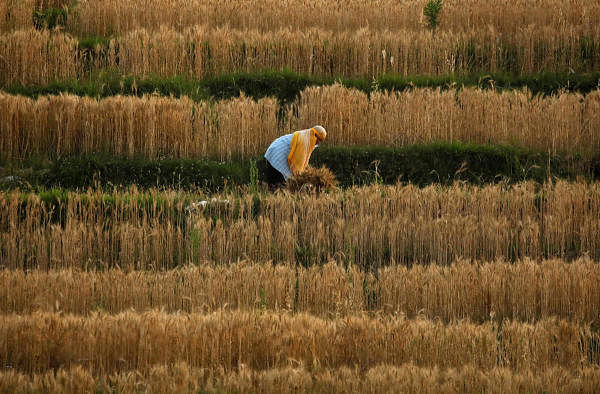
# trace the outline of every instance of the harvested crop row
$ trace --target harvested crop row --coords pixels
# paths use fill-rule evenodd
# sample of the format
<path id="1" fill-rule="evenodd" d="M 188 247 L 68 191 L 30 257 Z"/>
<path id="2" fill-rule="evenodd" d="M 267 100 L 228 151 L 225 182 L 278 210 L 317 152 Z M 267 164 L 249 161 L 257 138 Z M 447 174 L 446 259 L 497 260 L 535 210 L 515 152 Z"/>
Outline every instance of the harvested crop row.
<path id="1" fill-rule="evenodd" d="M 190 27 L 181 32 L 165 28 L 157 31 L 135 30 L 113 39 L 105 46 L 99 46 L 83 51 L 79 50 L 77 41 L 67 34 L 32 30 L 15 31 L 0 36 L 0 57 L 11 61 L 0 62 L 0 85 L 13 84 L 44 84 L 62 78 L 82 78 L 97 69 L 112 68 L 124 74 L 169 76 L 182 75 L 198 78 L 236 72 L 253 72 L 267 69 L 280 70 L 286 68 L 296 72 L 320 76 L 375 77 L 385 74 L 414 75 L 442 75 L 481 72 L 537 73 L 542 71 L 559 72 L 594 72 L 600 67 L 600 26 L 594 25 L 584 32 L 570 27 L 556 31 L 549 27 L 527 26 L 510 36 L 485 28 L 464 33 L 417 31 L 382 32 L 366 29 L 337 33 L 317 28 L 297 30 L 284 29 L 272 32 L 261 32 L 254 30 L 212 29 L 205 26 Z M 54 47 L 53 42 L 65 43 Z"/>
<path id="2" fill-rule="evenodd" d="M 456 368 L 469 364 L 486 371 L 499 366 L 518 371 L 556 367 L 573 368 L 592 366 L 600 361 L 599 334 L 592 331 L 589 326 L 553 319 L 542 320 L 534 324 L 528 324 L 506 321 L 501 324 L 485 323 L 478 325 L 463 321 L 446 325 L 439 321 L 423 320 L 407 320 L 402 317 L 387 317 L 350 316 L 340 319 L 327 320 L 305 314 L 242 312 L 218 312 L 211 314 L 169 314 L 154 311 L 144 313 L 126 312 L 115 315 L 99 314 L 83 317 L 53 313 L 38 313 L 31 315 L 4 315 L 0 322 L 0 363 L 26 373 L 39 372 L 67 365 L 82 365 L 97 373 L 109 373 L 136 369 L 145 371 L 157 364 L 185 362 L 194 367 L 232 370 L 242 365 L 255 369 L 266 369 L 288 366 L 291 360 L 306 366 L 331 368 L 351 366 L 364 370 L 382 364 L 400 365 L 411 362 L 422 367 Z"/>
<path id="3" fill-rule="evenodd" d="M 328 130 L 327 144 L 348 146 L 367 145 L 397 147 L 443 141 L 489 144 L 512 144 L 539 151 L 568 155 L 576 153 L 589 157 L 596 155 L 600 148 L 600 92 L 596 90 L 586 95 L 562 93 L 545 97 L 534 97 L 526 90 L 497 93 L 493 91 L 467 88 L 459 91 L 422 89 L 400 92 L 375 92 L 370 95 L 337 85 L 326 87 L 305 88 L 298 101 L 285 108 L 274 99 L 264 98 L 257 101 L 244 97 L 213 103 L 163 97 L 147 96 L 142 98 L 117 96 L 99 100 L 68 95 L 40 97 L 36 100 L 0 93 L 0 157 L 7 159 L 27 158 L 31 156 L 52 157 L 102 152 L 119 156 L 156 158 L 165 157 L 230 159 L 235 156 L 250 157 L 263 154 L 271 141 L 280 135 L 315 124 L 323 124 Z"/>
<path id="4" fill-rule="evenodd" d="M 588 259 L 580 259 L 570 263 L 560 260 L 548 260 L 538 263 L 528 260 L 512 263 L 500 261 L 485 263 L 456 262 L 447 267 L 415 265 L 411 268 L 395 266 L 380 269 L 374 276 L 355 267 L 332 262 L 324 265 L 305 268 L 287 264 L 279 265 L 240 262 L 230 265 L 205 265 L 162 272 L 109 270 L 88 272 L 78 270 L 44 271 L 0 270 L 0 312 L 26 314 L 36 311 L 60 311 L 64 313 L 85 314 L 99 310 L 114 313 L 122 312 L 131 308 L 140 311 L 156 308 L 167 311 L 210 312 L 222 309 L 243 310 L 264 310 L 306 312 L 321 316 L 342 316 L 366 311 L 401 314 L 411 317 L 422 316 L 447 322 L 464 318 L 477 322 L 510 320 L 533 321 L 554 316 L 578 322 L 600 322 L 600 265 Z"/>
<path id="5" fill-rule="evenodd" d="M 64 30 L 80 35 L 107 36 L 141 28 L 152 29 L 165 26 L 179 30 L 197 24 L 205 24 L 215 28 L 227 26 L 238 29 L 278 30 L 283 28 L 304 29 L 311 27 L 324 27 L 333 31 L 356 30 L 367 28 L 381 30 L 424 30 L 427 24 L 422 12 L 425 1 L 407 1 L 379 0 L 373 1 L 353 0 L 341 2 L 337 0 L 303 1 L 287 1 L 284 6 L 279 0 L 225 1 L 213 0 L 190 1 L 182 0 L 164 0 L 160 1 L 136 0 L 123 1 L 113 0 L 80 0 L 75 7 L 70 7 Z M 580 0 L 576 2 L 566 2 L 558 0 L 524 1 L 505 0 L 492 2 L 465 0 L 446 0 L 443 4 L 443 9 L 437 29 L 443 31 L 466 31 L 487 26 L 504 34 L 511 34 L 529 25 L 545 26 L 557 29 L 568 27 L 590 27 L 593 21 L 600 19 L 600 7 L 595 0 Z M 0 31 L 32 27 L 36 9 L 60 8 L 69 4 L 64 0 L 43 1 L 37 0 L 3 1 L 4 7 L 0 9 Z"/>
<path id="6" fill-rule="evenodd" d="M 429 393 L 433 392 L 456 393 L 473 393 L 492 392 L 511 393 L 534 392 L 554 393 L 573 392 L 589 394 L 596 393 L 600 384 L 600 369 L 593 367 L 572 370 L 555 367 L 545 370 L 516 372 L 506 368 L 495 368 L 488 371 L 478 369 L 470 365 L 448 370 L 420 367 L 409 364 L 400 366 L 382 365 L 371 368 L 366 371 L 344 367 L 332 369 L 318 368 L 311 370 L 290 362 L 291 366 L 264 370 L 253 370 L 242 366 L 232 373 L 213 369 L 193 368 L 183 362 L 168 366 L 153 366 L 148 372 L 130 371 L 98 376 L 82 367 L 61 368 L 56 371 L 29 375 L 14 371 L 0 371 L 0 390 L 17 394 L 35 392 L 137 392 L 183 393 L 188 392 L 251 392 L 272 393 L 311 392 L 343 393 L 356 392 L 368 393 L 391 392 Z"/>
<path id="7" fill-rule="evenodd" d="M 196 213 L 186 215 L 177 193 L 155 194 L 159 198 L 143 203 L 142 194 L 116 194 L 113 202 L 107 204 L 93 192 L 69 194 L 68 202 L 48 206 L 35 195 L 24 196 L 18 193 L 0 194 L 0 260 L 5 268 L 52 268 L 116 266 L 126 269 L 172 268 L 179 265 L 208 261 L 233 262 L 241 258 L 257 261 L 296 261 L 304 265 L 329 261 L 333 258 L 367 268 L 375 268 L 392 263 L 436 262 L 445 265 L 461 257 L 479 260 L 564 257 L 569 259 L 588 254 L 592 259 L 600 256 L 600 184 L 558 182 L 537 186 L 531 182 L 508 186 L 501 184 L 480 187 L 458 184 L 448 187 L 432 186 L 421 189 L 413 186 L 364 187 L 319 196 L 309 195 L 295 196 L 282 193 L 271 195 L 220 196 Z"/>

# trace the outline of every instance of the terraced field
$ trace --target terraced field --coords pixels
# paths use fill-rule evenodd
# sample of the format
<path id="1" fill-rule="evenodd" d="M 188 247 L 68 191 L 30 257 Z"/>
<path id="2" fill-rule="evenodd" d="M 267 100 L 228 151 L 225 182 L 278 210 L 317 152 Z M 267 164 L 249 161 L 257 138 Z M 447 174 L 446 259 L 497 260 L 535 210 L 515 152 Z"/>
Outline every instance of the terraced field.
<path id="1" fill-rule="evenodd" d="M 437 26 L 424 11 L 428 1 L 130 0 L 0 0 L 0 392 L 519 392 L 594 393 L 600 391 L 600 32 L 600 4 L 593 0 L 443 1 Z M 337 188 L 321 192 L 270 191 L 263 183 L 262 154 L 277 135 L 322 123 L 329 135 L 310 161 L 329 167 L 340 182 Z"/>
<path id="2" fill-rule="evenodd" d="M 442 141 L 486 144 L 512 144 L 553 154 L 567 154 L 575 151 L 588 157 L 596 155 L 600 149 L 600 90 L 585 95 L 564 93 L 545 98 L 536 97 L 527 91 L 512 91 L 499 94 L 492 91 L 472 88 L 458 92 L 427 89 L 398 93 L 378 92 L 368 95 L 357 90 L 335 85 L 328 87 L 314 87 L 303 90 L 298 100 L 283 106 L 271 97 L 256 101 L 246 96 L 212 103 L 163 97 L 147 96 L 141 98 L 116 96 L 99 100 L 69 95 L 39 97 L 35 100 L 13 95 L 0 94 L 0 106 L 2 113 L 0 155 L 7 158 L 20 158 L 34 155 L 48 157 L 85 154 L 100 152 L 121 156 L 196 158 L 216 157 L 223 161 L 235 156 L 259 156 L 273 139 L 289 130 L 321 121 L 338 131 L 329 139 L 332 145 L 353 146 L 376 145 L 398 147 Z M 490 121 L 496 126 L 489 129 Z"/>

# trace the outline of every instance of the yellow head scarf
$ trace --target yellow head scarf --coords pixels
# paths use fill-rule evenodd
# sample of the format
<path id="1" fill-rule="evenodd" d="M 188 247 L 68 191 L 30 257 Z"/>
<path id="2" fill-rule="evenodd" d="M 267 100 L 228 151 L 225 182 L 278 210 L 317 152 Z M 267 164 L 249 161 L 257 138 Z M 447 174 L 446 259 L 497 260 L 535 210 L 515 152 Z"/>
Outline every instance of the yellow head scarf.
<path id="1" fill-rule="evenodd" d="M 294 132 L 290 145 L 290 152 L 288 156 L 288 164 L 293 175 L 295 175 L 303 172 L 308 164 L 311 155 L 317 143 L 325 140 L 327 134 L 325 130 L 322 126 L 314 126 L 313 128 Z"/>

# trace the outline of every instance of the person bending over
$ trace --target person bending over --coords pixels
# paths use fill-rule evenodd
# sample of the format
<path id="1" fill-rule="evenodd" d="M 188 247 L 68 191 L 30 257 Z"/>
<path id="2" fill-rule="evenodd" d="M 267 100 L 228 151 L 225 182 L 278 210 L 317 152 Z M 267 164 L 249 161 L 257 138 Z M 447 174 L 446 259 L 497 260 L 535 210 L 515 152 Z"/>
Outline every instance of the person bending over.
<path id="1" fill-rule="evenodd" d="M 267 182 L 271 188 L 276 188 L 283 187 L 287 179 L 304 171 L 308 164 L 311 155 L 313 151 L 318 145 L 324 141 L 327 135 L 326 131 L 322 126 L 318 125 L 311 128 L 280 136 L 271 143 L 264 156 L 266 163 L 265 177 Z"/>

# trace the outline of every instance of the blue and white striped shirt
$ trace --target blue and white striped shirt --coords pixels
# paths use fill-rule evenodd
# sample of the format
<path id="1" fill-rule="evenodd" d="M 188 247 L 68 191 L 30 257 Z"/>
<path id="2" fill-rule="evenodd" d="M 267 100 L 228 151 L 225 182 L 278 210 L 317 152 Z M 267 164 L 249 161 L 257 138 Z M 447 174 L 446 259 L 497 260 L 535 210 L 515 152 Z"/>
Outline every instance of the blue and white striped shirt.
<path id="1" fill-rule="evenodd" d="M 288 158 L 290 150 L 290 145 L 293 135 L 292 133 L 281 136 L 274 140 L 268 148 L 264 156 L 267 161 L 284 176 L 287 181 L 292 175 L 288 162 Z"/>

